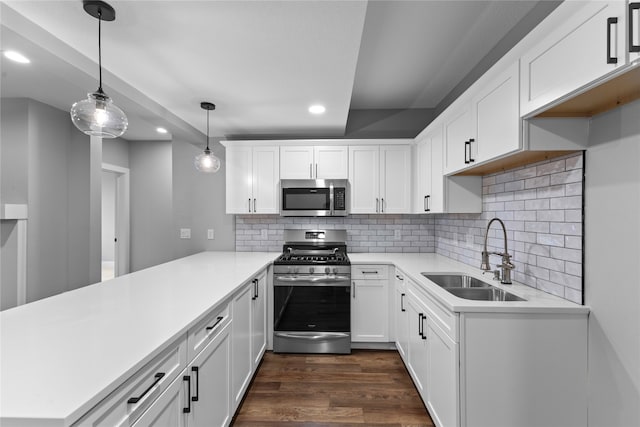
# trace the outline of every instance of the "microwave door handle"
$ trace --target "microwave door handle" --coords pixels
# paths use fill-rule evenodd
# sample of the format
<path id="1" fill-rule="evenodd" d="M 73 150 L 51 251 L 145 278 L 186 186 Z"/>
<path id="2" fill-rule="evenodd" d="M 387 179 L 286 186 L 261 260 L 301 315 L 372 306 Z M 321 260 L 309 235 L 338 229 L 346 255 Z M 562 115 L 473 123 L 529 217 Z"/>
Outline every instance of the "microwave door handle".
<path id="1" fill-rule="evenodd" d="M 330 216 L 333 216 L 334 212 L 334 188 L 332 183 L 329 184 L 329 188 L 330 208 Z"/>

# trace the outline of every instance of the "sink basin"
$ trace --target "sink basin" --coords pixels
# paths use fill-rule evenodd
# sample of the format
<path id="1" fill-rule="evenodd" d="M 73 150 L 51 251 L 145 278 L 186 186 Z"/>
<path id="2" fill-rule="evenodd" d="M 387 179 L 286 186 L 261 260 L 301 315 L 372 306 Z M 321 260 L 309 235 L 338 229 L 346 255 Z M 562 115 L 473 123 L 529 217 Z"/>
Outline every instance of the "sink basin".
<path id="1" fill-rule="evenodd" d="M 487 301 L 526 301 L 526 300 L 476 278 L 467 275 L 462 273 L 444 273 L 440 274 L 432 273 L 420 273 L 425 277 L 455 296 L 465 299 Z"/>
<path id="2" fill-rule="evenodd" d="M 526 300 L 501 289 L 492 286 L 488 288 L 448 288 L 445 290 L 458 297 L 472 300 L 493 301 L 526 301 Z"/>
<path id="3" fill-rule="evenodd" d="M 443 288 L 488 288 L 493 286 L 490 284 L 470 276 L 461 273 L 443 274 L 420 273 L 425 277 Z"/>

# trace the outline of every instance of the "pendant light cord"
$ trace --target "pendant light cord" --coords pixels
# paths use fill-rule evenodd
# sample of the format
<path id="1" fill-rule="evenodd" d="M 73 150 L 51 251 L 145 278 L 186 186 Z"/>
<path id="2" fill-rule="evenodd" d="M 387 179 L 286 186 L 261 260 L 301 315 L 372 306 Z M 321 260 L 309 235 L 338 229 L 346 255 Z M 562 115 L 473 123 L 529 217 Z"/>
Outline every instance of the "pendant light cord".
<path id="1" fill-rule="evenodd" d="M 103 93 L 102 84 L 102 77 L 101 56 L 101 23 L 102 11 L 99 7 L 98 10 L 98 19 L 99 23 L 98 34 L 99 59 L 99 84 L 98 93 Z"/>
<path id="2" fill-rule="evenodd" d="M 209 114 L 209 110 L 207 110 L 207 137 L 206 146 L 206 150 L 209 150 Z"/>

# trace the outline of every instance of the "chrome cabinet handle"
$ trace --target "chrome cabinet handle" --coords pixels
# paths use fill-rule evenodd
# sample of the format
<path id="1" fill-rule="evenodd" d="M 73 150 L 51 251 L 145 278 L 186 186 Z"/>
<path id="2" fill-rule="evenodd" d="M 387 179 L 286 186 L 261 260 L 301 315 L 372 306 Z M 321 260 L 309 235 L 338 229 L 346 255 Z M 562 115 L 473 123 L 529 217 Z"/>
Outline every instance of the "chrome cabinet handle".
<path id="1" fill-rule="evenodd" d="M 430 212 L 430 195 L 428 195 L 424 198 L 426 198 L 427 206 L 426 211 L 429 212 Z"/>
<path id="2" fill-rule="evenodd" d="M 183 413 L 190 413 L 191 411 L 191 380 L 189 375 L 185 375 L 182 380 L 187 382 L 187 391 L 188 389 L 187 396 L 187 407 L 183 407 Z"/>
<path id="3" fill-rule="evenodd" d="M 197 366 L 193 366 L 192 365 L 191 370 L 194 374 L 195 378 L 195 386 L 196 390 L 195 395 L 191 397 L 191 401 L 195 401 L 194 402 L 199 400 L 199 367 Z"/>
<path id="4" fill-rule="evenodd" d="M 401 310 L 402 312 L 406 312 L 406 309 L 404 307 L 404 298 L 406 294 L 405 293 L 401 293 Z"/>
<path id="5" fill-rule="evenodd" d="M 315 167 L 315 178 L 318 179 L 318 165 L 316 162 Z"/>
<path id="6" fill-rule="evenodd" d="M 257 207 L 256 202 L 256 198 L 254 198 L 253 201 L 253 212 L 255 213 L 257 212 L 256 205 Z"/>
<path id="7" fill-rule="evenodd" d="M 355 299 L 356 298 L 355 281 L 353 281 L 352 284 L 352 297 Z"/>
<path id="8" fill-rule="evenodd" d="M 472 153 L 472 150 L 471 143 L 475 142 L 475 139 L 473 138 L 472 137 L 469 141 L 469 162 L 475 162 L 475 159 L 471 157 Z"/>
<path id="9" fill-rule="evenodd" d="M 313 178 L 313 176 L 312 163 L 309 164 L 310 170 L 310 178 Z"/>
<path id="10" fill-rule="evenodd" d="M 223 316 L 219 316 L 216 318 L 216 322 L 213 325 L 205 327 L 206 331 L 210 331 L 216 328 L 224 318 Z"/>
<path id="11" fill-rule="evenodd" d="M 384 213 L 384 198 L 381 198 L 381 213 Z"/>
<path id="12" fill-rule="evenodd" d="M 248 201 L 248 212 L 251 213 L 251 198 L 249 198 Z"/>
<path id="13" fill-rule="evenodd" d="M 379 198 L 376 198 L 376 213 L 379 213 Z"/>

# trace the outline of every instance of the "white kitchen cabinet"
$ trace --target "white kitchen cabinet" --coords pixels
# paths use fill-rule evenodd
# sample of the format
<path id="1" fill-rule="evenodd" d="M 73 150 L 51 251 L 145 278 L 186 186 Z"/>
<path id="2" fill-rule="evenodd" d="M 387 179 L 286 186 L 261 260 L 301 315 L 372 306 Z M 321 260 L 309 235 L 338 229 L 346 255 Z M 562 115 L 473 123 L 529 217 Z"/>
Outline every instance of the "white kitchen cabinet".
<path id="1" fill-rule="evenodd" d="M 469 102 L 459 102 L 444 114 L 444 120 L 444 173 L 448 174 L 463 169 L 475 160 L 471 152 L 472 138 L 472 120 L 471 106 Z"/>
<path id="2" fill-rule="evenodd" d="M 255 213 L 270 214 L 279 214 L 279 146 L 256 146 L 227 146 L 226 151 L 226 213 L 233 214 L 251 214 Z"/>
<path id="3" fill-rule="evenodd" d="M 187 401 L 187 394 L 189 383 L 187 380 L 188 376 L 181 376 L 173 381 L 169 386 L 153 403 L 149 408 L 133 425 L 133 427 L 188 427 L 187 418 L 188 414 L 184 411 L 190 408 L 191 403 Z"/>
<path id="4" fill-rule="evenodd" d="M 253 291 L 251 316 L 252 320 L 252 332 L 251 336 L 252 344 L 252 349 L 253 371 L 257 369 L 266 349 L 267 324 L 266 319 L 267 305 L 267 296 L 266 292 L 267 286 L 267 273 L 264 269 L 252 282 Z"/>
<path id="5" fill-rule="evenodd" d="M 454 426 L 459 425 L 458 404 L 458 386 L 459 378 L 458 359 L 458 343 L 454 342 L 435 322 L 433 317 L 427 314 L 426 329 L 424 333 L 426 337 L 427 354 L 426 363 L 427 388 L 426 398 L 430 413 L 436 424 L 440 426 Z"/>
<path id="6" fill-rule="evenodd" d="M 232 413 L 237 409 L 246 391 L 266 348 L 266 287 L 267 273 L 264 269 L 253 279 L 245 284 L 234 296 L 232 302 L 232 350 L 231 375 Z"/>
<path id="7" fill-rule="evenodd" d="M 303 146 L 284 145 L 280 147 L 280 179 L 348 179 L 348 147 L 339 145 L 321 146 Z"/>
<path id="8" fill-rule="evenodd" d="M 406 306 L 406 297 L 405 275 L 400 270 L 396 269 L 395 280 L 395 295 L 393 313 L 395 317 L 395 344 L 398 351 L 405 363 L 408 363 L 408 345 L 409 331 L 408 314 Z"/>
<path id="9" fill-rule="evenodd" d="M 519 109 L 519 79 L 520 75 L 519 68 L 519 62 L 515 61 L 508 69 L 496 78 L 482 87 L 472 100 L 471 108 L 472 116 L 471 152 L 475 163 L 479 163 L 500 157 L 518 150 L 522 147 L 521 124 Z"/>
<path id="10" fill-rule="evenodd" d="M 521 58 L 521 116 L 526 117 L 532 116 L 551 105 L 576 94 L 582 88 L 625 66 L 627 62 L 627 54 L 625 50 L 627 43 L 626 6 L 625 1 L 608 1 L 610 2 L 596 1 L 585 2 L 584 6 L 544 39 L 529 50 Z"/>
<path id="11" fill-rule="evenodd" d="M 190 380 L 191 389 L 187 396 L 191 399 L 191 409 L 187 416 L 187 426 L 192 427 L 204 426 L 221 427 L 229 425 L 233 414 L 231 410 L 231 337 L 230 333 L 231 324 L 227 323 L 219 330 L 215 331 L 215 336 L 191 363 L 187 370 Z"/>
<path id="12" fill-rule="evenodd" d="M 425 403 L 427 402 L 428 378 L 428 360 L 427 337 L 424 330 L 426 323 L 426 310 L 421 301 L 409 292 L 406 301 L 408 324 L 408 361 L 407 368 L 420 395 Z"/>
<path id="13" fill-rule="evenodd" d="M 351 203 L 350 212 L 355 214 L 360 213 L 411 213 L 411 145 L 368 145 L 366 146 L 349 146 L 349 179 L 351 187 Z"/>
<path id="14" fill-rule="evenodd" d="M 351 318 L 351 336 L 352 342 L 389 342 L 389 317 L 388 313 L 389 303 L 389 294 L 388 265 L 352 265 Z"/>
<path id="15" fill-rule="evenodd" d="M 443 167 L 443 125 L 439 122 L 431 124 L 425 131 L 416 137 L 417 143 L 415 147 L 415 180 L 413 213 L 478 213 L 482 211 L 481 188 L 481 176 L 444 176 Z"/>
<path id="16" fill-rule="evenodd" d="M 232 304 L 232 350 L 231 377 L 232 413 L 237 409 L 242 399 L 251 379 L 253 371 L 253 358 L 251 350 L 252 338 L 252 323 L 251 312 L 253 304 L 254 288 L 252 283 L 246 285 L 233 297 Z"/>

